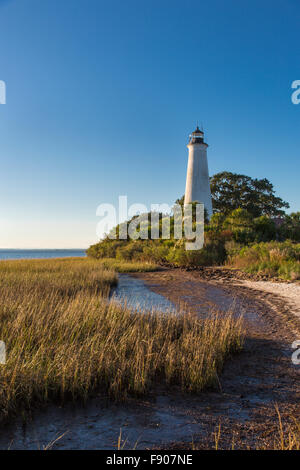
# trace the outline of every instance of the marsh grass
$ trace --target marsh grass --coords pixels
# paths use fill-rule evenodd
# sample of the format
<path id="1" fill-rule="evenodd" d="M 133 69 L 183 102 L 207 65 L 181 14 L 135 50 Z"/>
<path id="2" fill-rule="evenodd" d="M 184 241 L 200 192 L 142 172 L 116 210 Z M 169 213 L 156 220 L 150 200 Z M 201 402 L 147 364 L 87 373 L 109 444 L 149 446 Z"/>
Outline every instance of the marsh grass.
<path id="1" fill-rule="evenodd" d="M 120 273 L 139 272 L 148 272 L 155 271 L 159 269 L 158 265 L 151 262 L 144 261 L 125 261 L 113 258 L 104 258 L 97 261 L 104 267 L 108 269 L 112 269 Z"/>
<path id="2" fill-rule="evenodd" d="M 297 418 L 291 415 L 287 416 L 283 420 L 278 406 L 276 403 L 275 408 L 277 416 L 277 424 L 271 432 L 270 429 L 266 429 L 268 437 L 257 436 L 257 443 L 255 443 L 250 446 L 241 442 L 239 435 L 235 436 L 235 440 L 232 436 L 232 441 L 230 447 L 220 445 L 222 438 L 222 430 L 220 423 L 213 434 L 214 448 L 216 450 L 236 450 L 236 439 L 237 441 L 237 448 L 247 450 L 264 450 L 299 451 L 300 449 L 300 424 L 299 417 Z"/>
<path id="3" fill-rule="evenodd" d="M 274 442 L 273 449 L 278 450 L 300 450 L 300 421 L 298 417 L 298 419 L 293 416 L 290 417 L 290 422 L 287 424 L 283 422 L 278 405 L 275 406 L 278 417 L 278 431 Z"/>
<path id="4" fill-rule="evenodd" d="M 85 400 L 95 392 L 104 394 L 115 400 L 123 400 L 129 395 L 142 396 L 157 382 L 171 386 L 176 385 L 188 392 L 198 392 L 215 383 L 226 357 L 241 348 L 243 339 L 241 319 L 234 318 L 230 313 L 221 317 L 215 315 L 204 321 L 191 314 L 167 314 L 132 311 L 108 300 L 109 289 L 117 280 L 115 272 L 105 268 L 97 261 L 86 259 L 67 259 L 63 260 L 9 261 L 0 262 L 0 339 L 5 341 L 7 350 L 7 363 L 0 366 L 0 419 L 19 412 L 24 412 L 34 406 L 51 401 L 60 402 L 67 400 Z"/>

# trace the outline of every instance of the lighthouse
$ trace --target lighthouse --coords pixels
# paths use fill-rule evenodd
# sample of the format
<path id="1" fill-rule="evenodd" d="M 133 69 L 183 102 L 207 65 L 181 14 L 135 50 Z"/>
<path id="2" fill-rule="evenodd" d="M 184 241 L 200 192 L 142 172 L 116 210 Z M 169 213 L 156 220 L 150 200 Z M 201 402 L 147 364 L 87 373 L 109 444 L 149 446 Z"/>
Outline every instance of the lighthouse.
<path id="1" fill-rule="evenodd" d="M 208 145 L 204 142 L 204 134 L 197 125 L 196 130 L 189 135 L 189 142 L 187 146 L 189 153 L 187 171 L 185 196 L 184 205 L 195 201 L 203 203 L 209 217 L 212 215 L 212 202 L 209 179 L 207 155 L 207 149 Z"/>

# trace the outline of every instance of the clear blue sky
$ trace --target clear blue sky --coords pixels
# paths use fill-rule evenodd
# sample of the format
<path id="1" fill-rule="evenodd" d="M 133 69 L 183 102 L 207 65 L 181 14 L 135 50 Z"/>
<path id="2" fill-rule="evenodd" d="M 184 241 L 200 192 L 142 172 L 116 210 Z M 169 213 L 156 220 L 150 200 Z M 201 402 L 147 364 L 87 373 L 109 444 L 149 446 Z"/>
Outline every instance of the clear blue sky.
<path id="1" fill-rule="evenodd" d="M 273 182 L 278 195 L 291 203 L 291 210 L 300 210 L 300 106 L 291 103 L 291 82 L 300 78 L 300 0 L 212 0 L 208 1 L 158 0 L 7 0 L 0 2 L 0 78 L 7 84 L 7 105 L 0 105 L 0 247 L 86 247 L 96 240 L 96 208 L 101 202 L 116 203 L 119 195 L 128 195 L 129 203 L 171 203 L 184 192 L 187 157 L 186 138 L 197 122 L 204 125 L 209 145 L 210 174 L 225 170 L 242 173 L 258 178 L 267 177 Z"/>

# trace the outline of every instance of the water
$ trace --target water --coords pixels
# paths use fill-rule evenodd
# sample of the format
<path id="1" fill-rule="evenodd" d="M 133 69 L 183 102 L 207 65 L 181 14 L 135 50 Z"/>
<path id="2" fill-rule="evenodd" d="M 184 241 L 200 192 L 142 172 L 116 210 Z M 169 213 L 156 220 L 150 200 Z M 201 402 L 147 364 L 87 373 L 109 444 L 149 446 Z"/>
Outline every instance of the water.
<path id="1" fill-rule="evenodd" d="M 118 286 L 113 290 L 112 295 L 113 299 L 122 304 L 126 304 L 130 308 L 141 310 L 169 312 L 177 312 L 174 304 L 165 297 L 150 290 L 142 280 L 134 278 L 125 274 L 119 274 L 119 279 Z"/>
<path id="2" fill-rule="evenodd" d="M 0 249 L 0 260 L 28 259 L 45 259 L 54 258 L 77 257 L 81 257 L 86 256 L 85 250 L 81 249 L 23 249 Z"/>

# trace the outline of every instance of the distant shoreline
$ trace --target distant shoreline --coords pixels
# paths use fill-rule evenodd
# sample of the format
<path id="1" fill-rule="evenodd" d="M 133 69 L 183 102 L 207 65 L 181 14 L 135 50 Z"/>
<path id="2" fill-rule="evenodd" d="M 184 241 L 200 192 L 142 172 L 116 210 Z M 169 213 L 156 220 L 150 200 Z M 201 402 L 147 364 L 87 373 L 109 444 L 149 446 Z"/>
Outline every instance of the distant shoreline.
<path id="1" fill-rule="evenodd" d="M 0 248 L 0 251 L 85 251 L 88 249 L 86 248 Z"/>
<path id="2" fill-rule="evenodd" d="M 86 256 L 86 249 L 4 249 L 0 248 L 0 260 L 10 260 L 33 259 L 48 259 L 55 258 L 82 257 Z"/>

